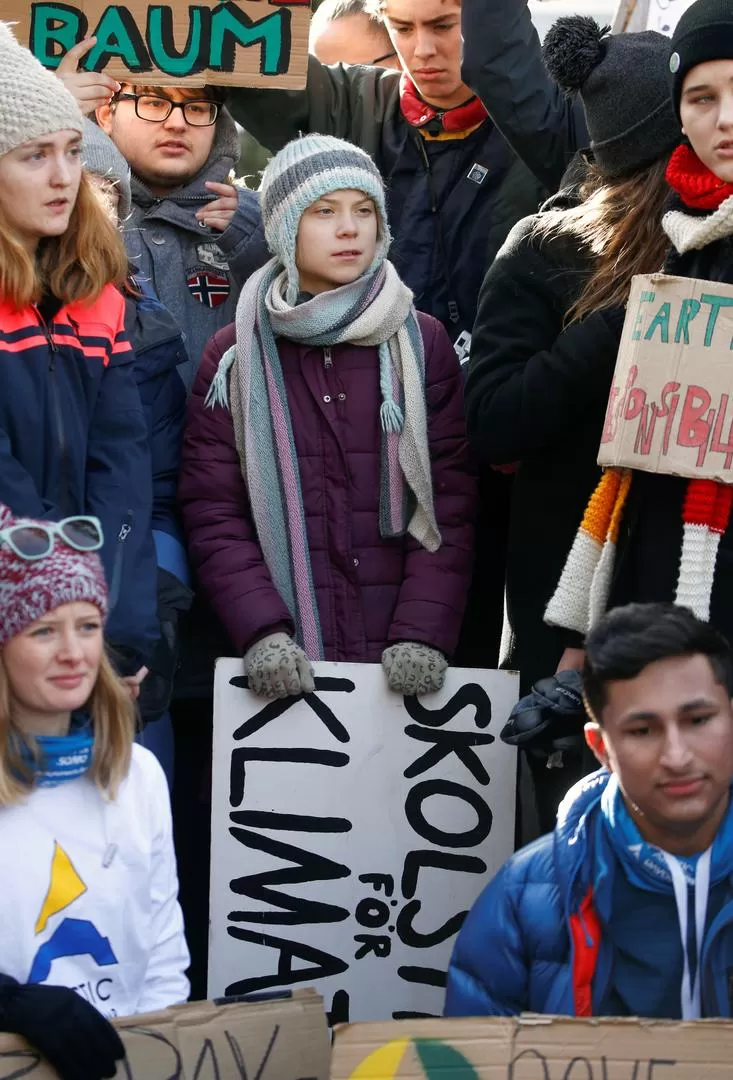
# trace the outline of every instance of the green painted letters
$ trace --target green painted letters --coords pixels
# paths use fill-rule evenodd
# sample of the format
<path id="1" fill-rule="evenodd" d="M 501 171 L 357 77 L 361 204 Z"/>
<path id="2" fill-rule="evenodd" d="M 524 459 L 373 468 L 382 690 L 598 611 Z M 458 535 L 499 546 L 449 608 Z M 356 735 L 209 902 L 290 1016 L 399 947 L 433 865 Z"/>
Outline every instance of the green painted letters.
<path id="1" fill-rule="evenodd" d="M 168 75 L 181 77 L 190 76 L 207 67 L 207 57 L 201 43 L 208 43 L 210 31 L 210 9 L 197 6 L 189 6 L 189 29 L 184 51 L 180 54 L 176 50 L 173 28 L 173 16 L 170 6 L 152 6 L 148 9 L 147 40 L 151 58 L 155 66 Z"/>
<path id="2" fill-rule="evenodd" d="M 725 297 L 714 294 L 701 294 L 701 303 L 705 303 L 709 304 L 711 309 L 708 317 L 708 321 L 705 334 L 704 345 L 706 348 L 711 345 L 717 319 L 719 312 L 721 308 L 733 306 L 733 298 Z"/>
<path id="3" fill-rule="evenodd" d="M 87 20 L 78 9 L 65 4 L 35 3 L 31 5 L 29 41 L 30 50 L 46 68 L 56 69 L 63 55 L 86 34 Z"/>
<path id="4" fill-rule="evenodd" d="M 661 343 L 669 344 L 669 325 L 671 305 L 670 302 L 663 302 L 649 326 L 643 340 L 649 341 L 653 339 L 655 329 L 659 326 Z"/>

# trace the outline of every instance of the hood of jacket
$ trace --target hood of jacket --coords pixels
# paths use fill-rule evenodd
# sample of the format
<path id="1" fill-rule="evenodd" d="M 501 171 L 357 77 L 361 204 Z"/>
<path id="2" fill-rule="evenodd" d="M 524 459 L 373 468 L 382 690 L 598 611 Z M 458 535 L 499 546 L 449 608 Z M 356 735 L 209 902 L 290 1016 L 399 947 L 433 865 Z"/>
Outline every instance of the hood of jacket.
<path id="1" fill-rule="evenodd" d="M 132 200 L 135 205 L 146 208 L 157 203 L 186 203 L 191 201 L 210 200 L 213 194 L 204 186 L 206 181 L 225 183 L 239 160 L 241 149 L 237 127 L 226 107 L 222 109 L 216 124 L 215 136 L 210 154 L 202 168 L 190 181 L 161 198 L 154 195 L 143 180 L 133 172 L 131 178 Z"/>

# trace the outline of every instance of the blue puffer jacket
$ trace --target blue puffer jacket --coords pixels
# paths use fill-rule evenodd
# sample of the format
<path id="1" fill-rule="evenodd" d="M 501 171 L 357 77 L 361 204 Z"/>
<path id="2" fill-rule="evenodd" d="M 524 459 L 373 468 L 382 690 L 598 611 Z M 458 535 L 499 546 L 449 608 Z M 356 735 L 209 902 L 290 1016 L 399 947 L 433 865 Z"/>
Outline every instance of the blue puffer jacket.
<path id="1" fill-rule="evenodd" d="M 598 1003 L 607 999 L 612 973 L 611 947 L 600 930 L 610 919 L 614 879 L 618 864 L 601 823 L 600 799 L 610 774 L 602 769 L 573 787 L 559 809 L 556 830 L 513 855 L 483 892 L 469 914 L 456 943 L 449 971 L 445 1016 L 514 1015 L 522 1012 L 584 1016 L 599 1015 Z M 732 1016 L 727 975 L 733 964 L 733 899 L 729 898 L 706 931 L 702 954 L 702 1015 L 726 1018 Z M 669 949 L 680 949 L 678 936 Z"/>

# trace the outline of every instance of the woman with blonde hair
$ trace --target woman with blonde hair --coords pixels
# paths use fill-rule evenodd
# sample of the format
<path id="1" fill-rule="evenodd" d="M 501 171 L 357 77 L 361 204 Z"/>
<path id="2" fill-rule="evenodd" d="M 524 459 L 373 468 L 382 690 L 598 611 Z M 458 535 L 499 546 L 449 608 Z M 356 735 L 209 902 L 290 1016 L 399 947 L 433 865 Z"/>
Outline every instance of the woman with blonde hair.
<path id="1" fill-rule="evenodd" d="M 151 525 L 152 475 L 147 432 L 134 372 L 134 355 L 124 333 L 124 299 L 115 285 L 124 281 L 129 267 L 121 237 L 95 195 L 81 167 L 82 116 L 71 94 L 16 40 L 7 25 L 0 23 L 0 359 L 4 368 L 0 389 L 0 499 L 16 514 L 59 520 L 73 514 L 92 514 L 101 520 L 107 540 L 101 554 L 110 586 L 110 617 L 107 630 L 120 674 L 139 681 L 158 634 L 156 611 L 156 568 Z"/>
<path id="2" fill-rule="evenodd" d="M 554 590 L 587 500 L 600 475 L 596 460 L 631 278 L 662 268 L 668 243 L 661 226 L 662 209 L 668 194 L 664 167 L 681 134 L 670 99 L 666 72 L 669 43 L 660 33 L 648 32 L 611 37 L 590 17 L 572 16 L 559 20 L 545 38 L 545 59 L 551 75 L 568 92 L 580 91 L 591 138 L 590 162 L 578 187 L 561 192 L 550 208 L 517 224 L 484 280 L 474 332 L 466 391 L 468 434 L 482 464 L 516 468 L 510 527 L 506 598 L 510 635 L 508 664 L 520 670 L 525 694 L 537 679 L 553 674 L 571 638 L 543 622 L 546 605 Z M 553 828 L 557 803 L 583 766 L 565 752 L 562 769 L 547 770 L 547 752 L 530 758 L 541 831 Z"/>
<path id="3" fill-rule="evenodd" d="M 104 543 L 100 522 L 92 517 L 70 517 L 56 523 L 17 517 L 0 505 L 0 960 L 0 1030 L 20 1033 L 49 1059 L 64 1080 L 89 1080 L 112 1075 L 123 1048 L 107 1019 L 161 1009 L 188 999 L 187 953 L 179 904 L 167 785 L 160 766 L 149 751 L 133 743 L 135 720 L 129 693 L 105 657 L 103 633 L 109 598 L 98 552 Z"/>

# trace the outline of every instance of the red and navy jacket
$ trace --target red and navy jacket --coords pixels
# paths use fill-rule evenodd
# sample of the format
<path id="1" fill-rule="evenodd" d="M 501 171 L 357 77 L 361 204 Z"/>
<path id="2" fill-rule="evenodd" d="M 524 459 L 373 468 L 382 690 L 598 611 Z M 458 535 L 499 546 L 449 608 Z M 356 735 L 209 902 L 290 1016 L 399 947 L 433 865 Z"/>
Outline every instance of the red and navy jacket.
<path id="1" fill-rule="evenodd" d="M 17 515 L 57 519 L 76 514 L 96 515 L 101 520 L 105 539 L 102 555 L 110 589 L 110 614 L 106 635 L 119 654 L 123 672 L 135 670 L 147 659 L 158 636 L 156 609 L 156 564 L 151 525 L 152 501 L 152 471 L 148 434 L 135 375 L 135 357 L 124 331 L 125 305 L 121 292 L 109 284 L 94 303 L 75 302 L 64 306 L 47 294 L 40 303 L 19 311 L 0 299 L 0 362 L 4 366 L 0 383 L 0 499 Z"/>

